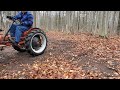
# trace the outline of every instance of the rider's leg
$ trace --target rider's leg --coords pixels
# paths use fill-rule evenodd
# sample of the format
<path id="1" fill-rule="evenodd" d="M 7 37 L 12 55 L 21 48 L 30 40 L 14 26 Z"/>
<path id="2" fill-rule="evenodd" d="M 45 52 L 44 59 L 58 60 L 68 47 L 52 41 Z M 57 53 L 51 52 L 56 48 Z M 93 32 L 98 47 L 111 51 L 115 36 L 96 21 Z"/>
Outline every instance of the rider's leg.
<path id="1" fill-rule="evenodd" d="M 28 28 L 24 26 L 18 26 L 16 27 L 15 38 L 15 42 L 18 44 L 20 40 L 21 36 L 24 32 L 28 30 Z"/>
<path id="2" fill-rule="evenodd" d="M 16 25 L 13 24 L 10 29 L 10 33 L 11 37 L 15 37 Z"/>

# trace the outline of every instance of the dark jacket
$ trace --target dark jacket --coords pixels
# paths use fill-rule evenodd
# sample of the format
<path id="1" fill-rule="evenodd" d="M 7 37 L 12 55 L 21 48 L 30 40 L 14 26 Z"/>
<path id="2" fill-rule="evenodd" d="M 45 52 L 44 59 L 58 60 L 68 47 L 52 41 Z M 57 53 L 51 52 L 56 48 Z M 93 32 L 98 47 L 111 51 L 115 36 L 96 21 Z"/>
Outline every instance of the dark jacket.
<path id="1" fill-rule="evenodd" d="M 13 17 L 15 19 L 19 19 L 22 23 L 23 26 L 31 27 L 33 24 L 33 15 L 28 11 L 24 14 L 20 11 L 17 15 Z"/>

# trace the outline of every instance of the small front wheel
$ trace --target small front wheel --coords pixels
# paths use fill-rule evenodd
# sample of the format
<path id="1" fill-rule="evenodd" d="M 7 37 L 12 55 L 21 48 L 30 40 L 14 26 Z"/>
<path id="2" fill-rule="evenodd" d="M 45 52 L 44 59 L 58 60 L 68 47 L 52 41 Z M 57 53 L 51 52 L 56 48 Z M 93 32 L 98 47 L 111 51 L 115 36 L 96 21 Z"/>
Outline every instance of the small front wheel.
<path id="1" fill-rule="evenodd" d="M 42 54 L 43 54 L 47 46 L 47 38 L 45 34 L 42 30 L 37 29 L 35 30 L 28 34 L 28 35 L 25 40 L 25 44 L 27 52 L 32 55 L 35 56 Z"/>

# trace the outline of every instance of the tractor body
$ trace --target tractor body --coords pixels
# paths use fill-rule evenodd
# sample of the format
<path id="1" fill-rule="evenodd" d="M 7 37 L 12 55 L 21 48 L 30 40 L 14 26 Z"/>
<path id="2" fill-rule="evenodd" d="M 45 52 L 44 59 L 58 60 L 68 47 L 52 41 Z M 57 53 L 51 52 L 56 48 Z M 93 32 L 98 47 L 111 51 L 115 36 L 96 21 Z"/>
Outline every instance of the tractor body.
<path id="1" fill-rule="evenodd" d="M 7 46 L 11 46 L 16 50 L 19 52 L 24 52 L 26 51 L 30 54 L 34 56 L 42 54 L 45 50 L 47 46 L 47 38 L 45 32 L 39 28 L 30 28 L 30 29 L 23 33 L 23 36 L 22 34 L 21 39 L 19 43 L 19 48 L 18 46 L 14 46 L 12 42 L 11 41 L 12 39 L 13 41 L 15 37 L 11 37 L 9 33 L 10 30 L 7 31 L 5 35 L 1 33 L 1 32 L 5 30 L 0 30 L 0 46 L 0 50 L 5 50 L 3 49 Z M 15 21 L 12 23 L 13 24 Z"/>

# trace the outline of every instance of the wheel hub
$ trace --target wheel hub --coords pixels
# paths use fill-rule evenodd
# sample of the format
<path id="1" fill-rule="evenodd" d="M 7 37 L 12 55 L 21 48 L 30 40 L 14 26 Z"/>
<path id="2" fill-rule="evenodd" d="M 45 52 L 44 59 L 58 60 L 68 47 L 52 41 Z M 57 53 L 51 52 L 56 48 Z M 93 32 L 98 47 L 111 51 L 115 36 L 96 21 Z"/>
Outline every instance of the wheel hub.
<path id="1" fill-rule="evenodd" d="M 38 37 L 34 37 L 32 43 L 32 45 L 34 49 L 39 49 L 37 48 L 41 47 L 41 45 L 40 38 Z"/>

